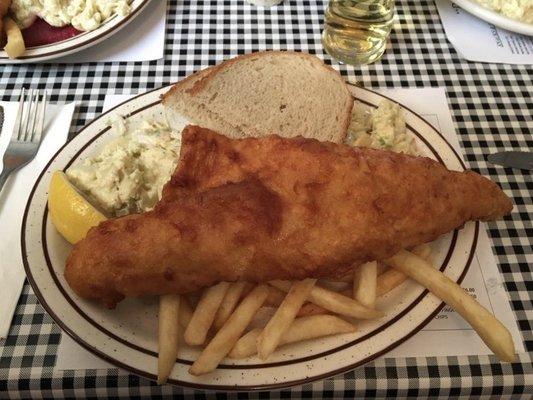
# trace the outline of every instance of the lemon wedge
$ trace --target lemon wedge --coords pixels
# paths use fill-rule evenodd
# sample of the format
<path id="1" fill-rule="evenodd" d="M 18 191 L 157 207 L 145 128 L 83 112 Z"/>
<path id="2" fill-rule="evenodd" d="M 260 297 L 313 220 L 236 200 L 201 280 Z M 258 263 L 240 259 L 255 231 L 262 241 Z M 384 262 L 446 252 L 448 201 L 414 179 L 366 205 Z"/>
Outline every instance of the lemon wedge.
<path id="1" fill-rule="evenodd" d="M 85 237 L 90 228 L 95 226 L 107 219 L 104 215 L 88 202 L 76 189 L 69 181 L 64 172 L 60 171 L 56 171 L 53 175 L 49 187 L 48 206 L 52 223 L 61 235 L 69 242 L 73 244 L 79 241 Z"/>

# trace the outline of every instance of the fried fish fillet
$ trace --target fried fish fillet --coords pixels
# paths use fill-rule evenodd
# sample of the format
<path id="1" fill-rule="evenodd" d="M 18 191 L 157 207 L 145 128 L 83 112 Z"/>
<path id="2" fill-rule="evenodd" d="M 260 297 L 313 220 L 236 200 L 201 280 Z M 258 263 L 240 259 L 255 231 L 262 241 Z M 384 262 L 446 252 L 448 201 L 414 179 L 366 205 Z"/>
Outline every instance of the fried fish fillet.
<path id="1" fill-rule="evenodd" d="M 244 280 L 254 282 L 264 282 L 275 279 L 296 279 L 339 276 L 345 273 L 355 264 L 388 258 L 401 249 L 431 241 L 471 220 L 489 220 L 499 218 L 511 211 L 512 203 L 496 184 L 473 172 L 453 172 L 431 159 L 366 148 L 358 148 L 301 138 L 285 139 L 275 136 L 234 140 L 195 126 L 189 126 L 184 130 L 179 164 L 171 179 L 164 188 L 162 198 L 153 211 L 106 221 L 91 230 L 85 239 L 75 245 L 67 261 L 65 276 L 72 289 L 82 297 L 97 300 L 111 308 L 125 296 L 160 295 L 170 293 L 185 293 L 223 281 Z"/>

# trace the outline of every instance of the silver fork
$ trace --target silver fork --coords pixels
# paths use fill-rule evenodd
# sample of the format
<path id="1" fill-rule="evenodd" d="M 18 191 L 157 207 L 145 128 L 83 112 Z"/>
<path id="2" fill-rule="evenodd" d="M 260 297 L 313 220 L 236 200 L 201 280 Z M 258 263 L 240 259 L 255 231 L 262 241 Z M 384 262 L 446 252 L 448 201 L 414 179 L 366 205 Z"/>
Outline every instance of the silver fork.
<path id="1" fill-rule="evenodd" d="M 9 175 L 13 172 L 29 163 L 34 158 L 38 151 L 42 138 L 47 100 L 47 95 L 46 91 L 42 94 L 37 90 L 28 90 L 22 89 L 20 100 L 13 133 L 3 158 L 3 169 L 0 175 L 0 191 L 1 191 Z"/>

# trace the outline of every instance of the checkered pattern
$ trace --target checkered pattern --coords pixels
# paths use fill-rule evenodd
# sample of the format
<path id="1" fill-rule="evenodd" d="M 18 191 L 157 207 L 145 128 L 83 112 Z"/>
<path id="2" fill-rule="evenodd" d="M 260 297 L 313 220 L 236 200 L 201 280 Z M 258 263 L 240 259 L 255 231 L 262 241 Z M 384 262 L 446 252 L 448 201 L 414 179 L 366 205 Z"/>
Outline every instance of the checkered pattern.
<path id="1" fill-rule="evenodd" d="M 268 49 L 294 49 L 316 54 L 339 69 L 349 82 L 359 81 L 366 88 L 418 87 L 445 86 L 463 150 L 470 167 L 498 182 L 513 198 L 516 208 L 511 216 L 502 221 L 489 224 L 496 254 L 529 355 L 512 364 L 500 364 L 495 357 L 444 357 L 396 359 L 381 359 L 341 376 L 289 390 L 268 393 L 236 394 L 215 394 L 169 387 L 158 387 L 146 380 L 117 370 L 60 372 L 53 370 L 60 331 L 41 307 L 27 283 L 19 303 L 9 337 L 0 346 L 0 398 L 121 397 L 139 398 L 181 394 L 188 398 L 229 398 L 394 397 L 418 396 L 429 397 L 469 396 L 530 398 L 533 391 L 533 370 L 531 359 L 533 353 L 532 310 L 533 277 L 529 265 L 533 265 L 532 248 L 533 181 L 530 173 L 498 167 L 485 163 L 486 154 L 503 150 L 523 150 L 533 148 L 532 123 L 533 99 L 532 70 L 531 66 L 519 66 L 473 63 L 461 59 L 447 40 L 433 1 L 397 0 L 398 19 L 391 37 L 390 47 L 379 63 L 362 67 L 340 66 L 323 52 L 320 40 L 323 12 L 327 1 L 285 0 L 282 5 L 271 9 L 258 8 L 245 4 L 243 0 L 220 1 L 169 0 L 165 60 L 151 62 L 86 64 L 65 66 L 49 64 L 0 67 L 0 100 L 16 100 L 22 85 L 49 89 L 55 102 L 78 102 L 71 135 L 100 113 L 105 95 L 112 93 L 139 93 L 176 81 L 192 72 L 239 54 Z"/>

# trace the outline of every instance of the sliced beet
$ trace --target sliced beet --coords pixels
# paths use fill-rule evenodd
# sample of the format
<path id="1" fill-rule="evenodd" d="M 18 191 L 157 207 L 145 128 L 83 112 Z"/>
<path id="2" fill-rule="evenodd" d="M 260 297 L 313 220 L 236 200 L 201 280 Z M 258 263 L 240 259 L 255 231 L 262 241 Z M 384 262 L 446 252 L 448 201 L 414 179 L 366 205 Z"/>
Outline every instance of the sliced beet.
<path id="1" fill-rule="evenodd" d="M 32 25 L 22 30 L 22 33 L 26 47 L 32 47 L 54 43 L 68 39 L 81 33 L 82 32 L 69 25 L 62 27 L 56 27 L 49 24 L 41 18 L 36 18 Z"/>

